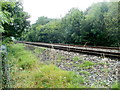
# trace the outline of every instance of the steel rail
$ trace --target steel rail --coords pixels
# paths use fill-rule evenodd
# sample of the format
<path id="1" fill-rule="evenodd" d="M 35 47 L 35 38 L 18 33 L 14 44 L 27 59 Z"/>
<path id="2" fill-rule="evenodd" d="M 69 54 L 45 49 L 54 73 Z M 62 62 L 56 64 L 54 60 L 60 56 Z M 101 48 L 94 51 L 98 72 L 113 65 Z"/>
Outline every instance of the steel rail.
<path id="1" fill-rule="evenodd" d="M 80 46 L 75 45 L 71 45 L 57 44 L 52 44 L 44 43 L 32 42 L 18 41 L 16 42 L 18 43 L 22 43 L 32 45 L 44 47 L 48 48 L 52 48 L 66 51 L 71 52 L 83 53 L 86 54 L 95 55 L 107 57 L 118 58 L 120 59 L 120 53 L 118 49 L 118 52 L 109 52 L 104 50 L 104 51 L 99 50 L 104 48 L 100 48 L 101 47 L 97 48 L 97 47 L 92 48 L 94 47 L 89 47 L 79 48 Z M 113 48 L 111 49 L 109 47 L 104 49 L 109 49 L 109 50 L 113 50 Z M 94 50 L 94 48 L 96 49 L 98 50 Z M 116 49 L 117 48 L 114 49 L 115 51 Z M 81 47 L 83 47 L 82 45 Z"/>

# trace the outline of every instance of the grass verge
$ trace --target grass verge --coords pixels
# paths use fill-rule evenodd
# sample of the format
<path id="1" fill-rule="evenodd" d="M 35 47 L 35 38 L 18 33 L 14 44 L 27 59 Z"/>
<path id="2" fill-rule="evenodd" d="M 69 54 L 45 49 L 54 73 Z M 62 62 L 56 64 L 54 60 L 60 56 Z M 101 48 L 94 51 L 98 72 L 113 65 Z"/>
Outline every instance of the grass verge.
<path id="1" fill-rule="evenodd" d="M 10 44 L 8 47 L 8 51 L 9 63 L 11 67 L 12 87 L 15 88 L 84 88 L 87 86 L 84 86 L 84 79 L 80 75 L 76 75 L 74 72 L 66 71 L 62 70 L 51 64 L 50 65 L 46 65 L 42 63 L 41 64 L 39 60 L 38 62 L 37 56 L 36 58 L 30 51 L 25 50 L 25 46 L 21 44 Z"/>

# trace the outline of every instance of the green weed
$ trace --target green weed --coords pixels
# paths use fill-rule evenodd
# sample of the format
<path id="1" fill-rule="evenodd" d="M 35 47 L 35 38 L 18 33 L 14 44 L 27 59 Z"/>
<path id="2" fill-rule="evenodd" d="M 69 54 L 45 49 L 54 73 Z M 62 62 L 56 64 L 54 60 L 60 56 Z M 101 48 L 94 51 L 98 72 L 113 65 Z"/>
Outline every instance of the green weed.
<path id="1" fill-rule="evenodd" d="M 9 54 L 8 56 L 10 61 L 11 67 L 11 75 L 13 83 L 13 88 L 79 88 L 83 87 L 85 88 L 87 86 L 83 86 L 84 80 L 85 82 L 84 78 L 79 75 L 78 75 L 73 72 L 65 71 L 58 68 L 54 65 L 46 65 L 42 63 L 40 63 L 36 57 L 29 51 L 25 50 L 25 49 L 24 45 L 20 44 L 11 44 L 13 45 L 9 45 Z"/>
<path id="2" fill-rule="evenodd" d="M 102 69 L 103 72 L 108 73 L 110 71 L 107 67 L 107 69 Z"/>
<path id="3" fill-rule="evenodd" d="M 36 47 L 34 50 L 34 51 L 36 54 L 40 54 L 46 50 L 46 48 L 40 47 Z"/>
<path id="4" fill-rule="evenodd" d="M 59 55 L 58 56 L 58 60 L 62 60 L 65 59 L 65 56 Z"/>
<path id="5" fill-rule="evenodd" d="M 79 72 L 86 75 L 90 75 L 90 73 L 86 71 L 81 71 Z"/>
<path id="6" fill-rule="evenodd" d="M 83 59 L 77 56 L 73 57 L 73 59 L 74 61 L 83 60 Z"/>
<path id="7" fill-rule="evenodd" d="M 35 56 L 34 57 L 30 51 L 29 52 L 25 50 L 23 45 L 21 44 L 11 44 L 13 45 L 9 46 L 10 47 L 9 50 L 9 55 L 8 56 L 11 61 L 12 59 L 12 62 L 16 64 L 18 68 L 26 69 L 34 67 L 34 66 L 37 62 L 36 63 L 37 59 Z"/>
<path id="8" fill-rule="evenodd" d="M 84 63 L 79 65 L 80 68 L 85 68 L 95 65 L 93 62 L 89 61 L 84 61 Z"/>
<path id="9" fill-rule="evenodd" d="M 120 90 L 120 82 L 115 82 L 114 84 L 113 82 L 112 88 L 118 88 L 116 89 Z"/>

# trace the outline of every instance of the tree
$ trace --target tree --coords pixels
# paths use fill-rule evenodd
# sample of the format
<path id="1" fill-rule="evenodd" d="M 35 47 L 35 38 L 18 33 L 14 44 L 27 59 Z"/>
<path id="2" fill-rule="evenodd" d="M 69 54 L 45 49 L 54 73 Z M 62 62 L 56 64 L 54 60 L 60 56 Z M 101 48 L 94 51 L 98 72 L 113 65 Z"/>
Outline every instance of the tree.
<path id="1" fill-rule="evenodd" d="M 105 16 L 104 16 L 108 11 L 108 4 L 106 2 L 102 2 L 102 3 L 93 4 L 87 11 L 85 23 L 84 28 L 85 31 L 83 32 L 85 32 L 84 39 L 87 39 L 85 40 L 89 43 L 87 44 L 94 45 L 104 45 L 108 44 L 106 42 L 107 40 L 106 35 L 107 35 L 106 31 L 105 22 L 104 20 Z"/>
<path id="2" fill-rule="evenodd" d="M 120 46 L 120 34 L 119 30 L 120 32 L 119 27 L 119 19 L 120 15 L 118 9 L 119 11 L 119 4 L 120 6 L 119 2 L 110 2 L 108 5 L 109 8 L 108 13 L 105 14 L 105 24 L 107 32 L 108 33 L 107 36 L 109 42 L 108 43 L 112 46 Z"/>
<path id="3" fill-rule="evenodd" d="M 53 19 L 42 16 L 43 17 L 38 17 L 38 19 L 35 24 L 36 24 L 39 25 L 37 24 L 44 25 L 53 20 Z"/>
<path id="4" fill-rule="evenodd" d="M 1 1 L 1 8 L 2 12 L 3 12 L 7 11 L 9 14 L 8 18 L 10 19 L 11 17 L 13 20 L 13 22 L 7 23 L 6 22 L 2 23 L 2 26 L 4 29 L 5 30 L 2 35 L 5 37 L 9 37 L 14 36 L 12 37 L 17 37 L 21 36 L 22 32 L 28 29 L 30 25 L 28 20 L 26 20 L 30 17 L 29 16 L 26 12 L 24 12 L 22 7 L 22 3 L 18 2 L 14 2 L 14 6 L 12 2 L 7 1 L 3 1 L 2 3 Z"/>
<path id="5" fill-rule="evenodd" d="M 5 23 L 10 23 L 12 20 L 12 18 L 9 18 L 10 14 L 10 13 L 6 11 L 2 11 L 2 4 L 3 0 L 1 1 L 0 2 L 0 33 L 4 32 L 4 27 L 1 25 Z M 14 5 L 14 3 L 11 4 Z"/>
<path id="6" fill-rule="evenodd" d="M 66 43 L 70 43 L 79 44 L 81 42 L 81 38 L 82 24 L 84 20 L 84 16 L 82 11 L 78 11 L 80 10 L 76 8 L 72 8 L 67 15 L 63 18 L 62 22 L 63 24 L 62 23 L 63 27 L 62 28 L 64 29 L 65 35 L 64 33 Z"/>

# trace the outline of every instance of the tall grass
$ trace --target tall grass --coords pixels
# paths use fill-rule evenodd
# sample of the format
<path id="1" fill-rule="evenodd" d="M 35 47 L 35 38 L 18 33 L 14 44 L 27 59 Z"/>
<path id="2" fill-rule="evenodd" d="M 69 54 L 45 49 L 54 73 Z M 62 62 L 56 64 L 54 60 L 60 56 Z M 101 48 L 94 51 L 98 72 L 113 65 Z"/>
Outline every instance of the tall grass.
<path id="1" fill-rule="evenodd" d="M 87 86 L 84 86 L 84 78 L 79 75 L 77 75 L 73 72 L 70 72 L 62 70 L 58 68 L 54 65 L 50 64 L 51 65 L 46 65 L 38 61 L 37 57 L 36 57 L 29 51 L 25 50 L 25 46 L 21 44 L 11 44 L 7 47 L 9 47 L 9 51 L 8 55 L 9 59 L 9 63 L 11 66 L 11 75 L 12 79 L 11 81 L 13 82 L 12 85 L 13 88 L 84 88 Z"/>

